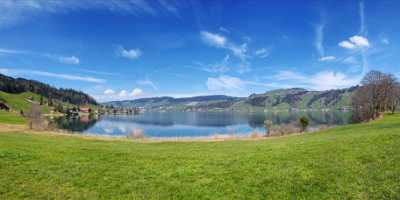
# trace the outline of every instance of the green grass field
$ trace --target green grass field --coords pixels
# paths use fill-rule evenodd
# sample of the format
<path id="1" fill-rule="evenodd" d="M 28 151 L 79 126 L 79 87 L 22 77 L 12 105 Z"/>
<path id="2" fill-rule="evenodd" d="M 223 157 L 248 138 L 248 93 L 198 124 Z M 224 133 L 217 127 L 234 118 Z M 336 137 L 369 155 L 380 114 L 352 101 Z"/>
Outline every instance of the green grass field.
<path id="1" fill-rule="evenodd" d="M 76 137 L 9 132 L 0 134 L 0 199 L 20 199 L 24 198 L 35 199 L 400 199 L 400 115 L 389 115 L 382 119 L 366 124 L 344 126 L 316 133 L 254 141 L 198 142 L 162 142 L 146 143 L 127 141 L 88 140 Z"/>
<path id="2" fill-rule="evenodd" d="M 26 118 L 23 117 L 15 113 L 11 112 L 0 111 L 0 123 L 9 124 L 26 124 L 27 122 Z"/>

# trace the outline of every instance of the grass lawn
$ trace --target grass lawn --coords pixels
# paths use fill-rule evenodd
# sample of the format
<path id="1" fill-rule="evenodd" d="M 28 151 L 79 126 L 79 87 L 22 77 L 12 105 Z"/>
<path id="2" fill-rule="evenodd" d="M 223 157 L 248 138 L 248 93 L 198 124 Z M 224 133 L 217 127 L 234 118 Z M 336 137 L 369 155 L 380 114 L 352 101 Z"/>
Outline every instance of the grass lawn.
<path id="1" fill-rule="evenodd" d="M 0 133 L 0 199 L 26 198 L 35 199 L 215 199 L 400 199 L 400 115 L 389 115 L 382 119 L 366 124 L 344 126 L 317 133 L 253 141 L 201 142 L 180 142 L 146 143 L 127 141 L 88 140 L 76 137 L 32 134 L 14 132 Z"/>
<path id="2" fill-rule="evenodd" d="M 10 112 L 0 111 L 0 123 L 11 124 L 24 124 L 28 121 L 25 118 L 13 112 Z"/>

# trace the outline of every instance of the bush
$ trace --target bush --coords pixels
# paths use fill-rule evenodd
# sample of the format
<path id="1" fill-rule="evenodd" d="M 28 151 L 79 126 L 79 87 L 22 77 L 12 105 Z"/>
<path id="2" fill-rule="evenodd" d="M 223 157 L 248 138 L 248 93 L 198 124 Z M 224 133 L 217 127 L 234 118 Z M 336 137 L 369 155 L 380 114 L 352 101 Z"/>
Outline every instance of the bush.
<path id="1" fill-rule="evenodd" d="M 301 127 L 301 131 L 304 132 L 307 128 L 309 124 L 309 119 L 306 117 L 304 116 L 299 119 L 299 123 Z"/>
<path id="2" fill-rule="evenodd" d="M 300 132 L 300 130 L 296 124 L 295 122 L 291 122 L 293 123 L 286 124 L 271 128 L 271 129 L 269 133 L 270 135 L 268 136 L 280 136 L 287 135 Z"/>

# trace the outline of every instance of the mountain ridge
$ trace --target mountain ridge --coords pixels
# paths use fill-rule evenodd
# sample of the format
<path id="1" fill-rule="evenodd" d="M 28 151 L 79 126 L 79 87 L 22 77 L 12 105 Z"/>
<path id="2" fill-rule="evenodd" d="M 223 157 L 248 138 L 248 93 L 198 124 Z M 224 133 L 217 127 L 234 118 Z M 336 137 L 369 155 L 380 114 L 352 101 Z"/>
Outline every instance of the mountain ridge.
<path id="1" fill-rule="evenodd" d="M 165 96 L 163 97 L 155 97 L 143 98 L 132 100 L 114 101 L 102 103 L 103 105 L 121 107 L 139 107 L 147 111 L 252 111 L 272 111 L 279 110 L 302 109 L 348 109 L 351 105 L 351 98 L 352 93 L 358 86 L 342 89 L 335 89 L 323 91 L 313 91 L 300 88 L 279 89 L 273 90 L 258 94 L 252 94 L 247 97 L 237 97 L 222 95 L 211 95 L 177 98 Z"/>

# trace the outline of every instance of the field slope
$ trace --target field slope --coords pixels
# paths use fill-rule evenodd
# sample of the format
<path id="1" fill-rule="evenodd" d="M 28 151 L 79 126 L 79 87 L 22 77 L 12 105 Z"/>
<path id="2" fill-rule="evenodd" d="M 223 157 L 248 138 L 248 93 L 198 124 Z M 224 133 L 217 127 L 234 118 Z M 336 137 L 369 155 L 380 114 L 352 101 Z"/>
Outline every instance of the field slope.
<path id="1" fill-rule="evenodd" d="M 201 142 L 178 142 L 148 143 L 125 141 L 89 140 L 76 137 L 43 135 L 15 132 L 0 132 L 0 199 L 26 198 L 35 199 L 208 199 L 400 199 L 400 115 L 389 115 L 384 118 L 367 124 L 345 126 L 317 133 L 253 141 Z"/>

